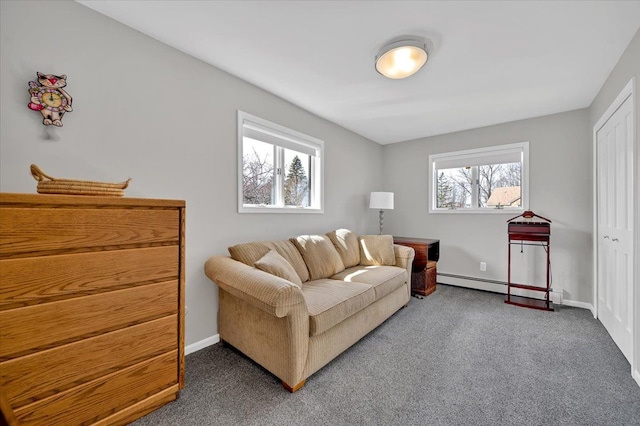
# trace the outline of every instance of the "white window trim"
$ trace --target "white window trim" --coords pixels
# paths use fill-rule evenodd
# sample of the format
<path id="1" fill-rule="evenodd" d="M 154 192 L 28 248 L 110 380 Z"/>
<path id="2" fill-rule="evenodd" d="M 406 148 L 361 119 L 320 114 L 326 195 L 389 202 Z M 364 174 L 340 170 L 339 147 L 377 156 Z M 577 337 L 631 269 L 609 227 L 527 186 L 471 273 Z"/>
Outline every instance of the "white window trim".
<path id="1" fill-rule="evenodd" d="M 324 141 L 250 114 L 242 111 L 238 109 L 237 116 L 237 150 L 238 164 L 237 179 L 238 213 L 324 213 Z M 245 120 L 273 130 L 281 134 L 285 134 L 291 137 L 286 139 L 298 141 L 302 145 L 319 147 L 316 152 L 309 174 L 312 178 L 312 182 L 316 182 L 317 188 L 313 183 L 311 189 L 312 206 L 318 207 L 273 206 L 247 205 L 243 203 L 242 177 L 243 163 L 243 124 Z M 281 192 L 280 187 L 280 182 L 283 176 L 276 175 L 276 191 Z"/>
<path id="2" fill-rule="evenodd" d="M 429 173 L 431 180 L 429 187 L 429 213 L 438 214 L 510 214 L 522 212 L 529 209 L 529 141 L 521 142 L 452 152 L 429 155 Z M 436 170 L 434 166 L 437 160 L 452 159 L 458 157 L 473 157 L 477 155 L 486 155 L 492 152 L 497 152 L 510 150 L 514 149 L 522 149 L 522 167 L 521 176 L 522 206 L 518 208 L 505 208 L 501 209 L 493 208 L 465 208 L 455 209 L 435 208 L 436 202 L 437 186 L 437 181 Z"/>

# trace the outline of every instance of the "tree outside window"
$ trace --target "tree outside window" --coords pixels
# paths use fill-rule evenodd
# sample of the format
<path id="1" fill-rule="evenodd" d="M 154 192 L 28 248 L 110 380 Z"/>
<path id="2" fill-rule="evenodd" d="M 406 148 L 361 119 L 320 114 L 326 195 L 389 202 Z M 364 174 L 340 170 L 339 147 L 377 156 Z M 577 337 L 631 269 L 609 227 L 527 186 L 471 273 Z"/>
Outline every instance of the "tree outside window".
<path id="1" fill-rule="evenodd" d="M 273 204 L 274 159 L 273 158 L 273 146 L 256 140 L 247 139 L 245 143 L 246 150 L 243 156 L 242 169 L 242 186 L 243 202 L 247 204 L 264 205 L 268 205 Z"/>
<path id="2" fill-rule="evenodd" d="M 457 209 L 462 208 L 471 208 L 474 191 L 477 191 L 477 208 L 486 208 L 521 207 L 521 163 L 507 163 L 505 164 L 494 164 L 438 170 L 438 175 L 436 201 L 437 208 Z M 510 189 L 496 192 L 497 188 L 506 189 Z"/>
<path id="3" fill-rule="evenodd" d="M 430 173 L 432 177 L 430 212 L 485 212 L 506 209 L 528 209 L 528 173 L 529 141 L 446 153 L 429 155 Z"/>
<path id="4" fill-rule="evenodd" d="M 309 193 L 309 181 L 306 173 L 299 156 L 296 154 L 290 164 L 289 169 L 284 182 L 284 195 L 285 205 L 297 206 L 301 206 L 305 207 L 309 205 L 308 199 Z"/>

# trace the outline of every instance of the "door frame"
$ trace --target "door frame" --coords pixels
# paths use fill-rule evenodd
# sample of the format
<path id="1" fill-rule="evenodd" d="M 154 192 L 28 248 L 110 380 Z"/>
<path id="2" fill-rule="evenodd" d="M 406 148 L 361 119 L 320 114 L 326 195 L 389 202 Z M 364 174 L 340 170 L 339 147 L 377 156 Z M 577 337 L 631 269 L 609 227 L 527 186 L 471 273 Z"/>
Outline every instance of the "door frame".
<path id="1" fill-rule="evenodd" d="M 635 76 L 633 76 L 610 105 L 593 127 L 593 255 L 593 318 L 598 318 L 598 203 L 597 165 L 598 161 L 597 152 L 597 133 L 620 107 L 627 98 L 631 99 L 633 123 L 632 136 L 634 142 L 632 146 L 633 151 L 633 169 L 632 174 L 634 187 L 632 191 L 634 195 L 633 204 L 633 238 L 632 281 L 634 285 L 632 289 L 633 306 L 632 333 L 631 374 L 640 386 L 640 288 L 637 284 L 637 279 L 640 275 L 640 236 L 639 228 L 640 222 L 640 197 L 638 191 L 640 156 L 637 135 L 637 114 Z"/>

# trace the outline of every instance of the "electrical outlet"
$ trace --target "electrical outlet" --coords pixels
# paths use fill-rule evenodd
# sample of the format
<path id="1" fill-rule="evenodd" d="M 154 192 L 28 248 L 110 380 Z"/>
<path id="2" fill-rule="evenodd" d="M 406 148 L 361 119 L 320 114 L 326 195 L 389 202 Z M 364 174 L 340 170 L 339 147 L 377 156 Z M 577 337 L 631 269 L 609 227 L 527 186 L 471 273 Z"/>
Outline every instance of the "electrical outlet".
<path id="1" fill-rule="evenodd" d="M 480 262 L 480 271 L 486 271 L 487 264 L 485 263 L 487 262 Z"/>

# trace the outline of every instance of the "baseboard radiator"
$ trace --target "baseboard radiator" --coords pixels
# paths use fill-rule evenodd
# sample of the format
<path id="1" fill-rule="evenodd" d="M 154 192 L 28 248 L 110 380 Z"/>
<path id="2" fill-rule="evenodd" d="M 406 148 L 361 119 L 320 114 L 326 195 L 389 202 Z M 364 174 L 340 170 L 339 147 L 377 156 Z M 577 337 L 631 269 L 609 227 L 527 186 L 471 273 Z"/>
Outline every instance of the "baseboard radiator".
<path id="1" fill-rule="evenodd" d="M 438 273 L 437 276 L 440 277 L 446 277 L 462 279 L 494 284 L 504 285 L 506 288 L 507 282 L 503 281 L 487 279 L 475 277 L 460 275 L 445 273 Z"/>
<path id="2" fill-rule="evenodd" d="M 476 277 L 447 273 L 437 272 L 437 282 L 444 284 L 456 286 L 476 289 L 503 294 L 507 294 L 507 282 L 503 281 Z M 528 297 L 538 299 L 543 299 L 542 293 L 538 292 L 512 288 L 511 293 L 518 296 Z M 551 289 L 550 295 L 552 302 L 562 304 L 562 290 L 555 291 Z"/>

